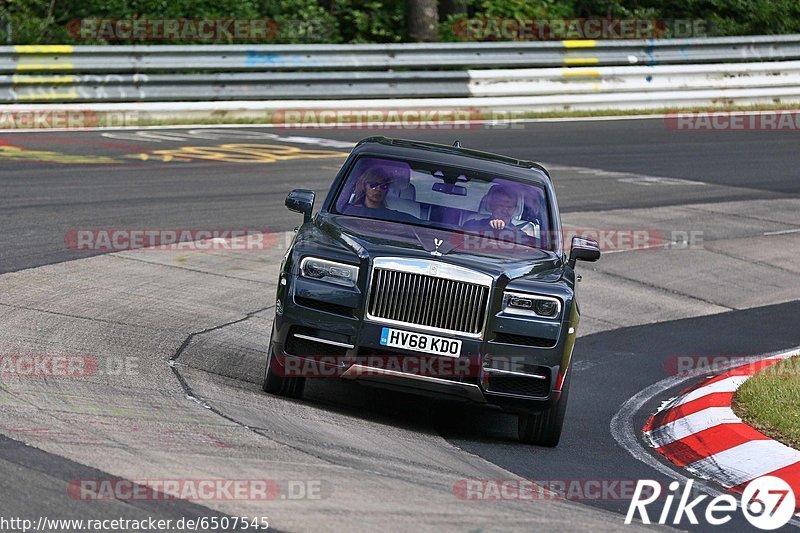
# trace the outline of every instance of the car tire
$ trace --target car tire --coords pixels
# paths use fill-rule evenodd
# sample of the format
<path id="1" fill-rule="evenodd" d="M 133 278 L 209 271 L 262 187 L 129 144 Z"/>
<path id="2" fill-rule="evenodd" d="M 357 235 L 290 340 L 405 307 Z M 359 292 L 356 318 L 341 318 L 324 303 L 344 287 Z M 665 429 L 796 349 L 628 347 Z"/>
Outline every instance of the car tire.
<path id="1" fill-rule="evenodd" d="M 558 445 L 561 436 L 568 396 L 571 372 L 568 372 L 563 384 L 559 399 L 545 410 L 520 413 L 518 420 L 518 436 L 521 443 L 550 447 L 554 447 Z"/>
<path id="2" fill-rule="evenodd" d="M 302 397 L 305 385 L 305 377 L 288 377 L 279 375 L 274 366 L 278 364 L 273 357 L 273 345 L 270 340 L 269 354 L 267 358 L 262 386 L 263 391 L 271 394 L 298 399 Z"/>

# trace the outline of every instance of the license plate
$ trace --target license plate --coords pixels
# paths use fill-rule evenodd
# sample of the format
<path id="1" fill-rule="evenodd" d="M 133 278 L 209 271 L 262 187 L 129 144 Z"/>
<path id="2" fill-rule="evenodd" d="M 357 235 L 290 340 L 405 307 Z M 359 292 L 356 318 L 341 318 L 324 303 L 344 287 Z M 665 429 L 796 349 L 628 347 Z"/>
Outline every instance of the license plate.
<path id="1" fill-rule="evenodd" d="M 428 353 L 430 354 L 454 357 L 459 357 L 461 349 L 461 340 L 450 339 L 426 334 L 404 331 L 383 327 L 381 333 L 380 340 L 380 344 L 384 346 Z"/>

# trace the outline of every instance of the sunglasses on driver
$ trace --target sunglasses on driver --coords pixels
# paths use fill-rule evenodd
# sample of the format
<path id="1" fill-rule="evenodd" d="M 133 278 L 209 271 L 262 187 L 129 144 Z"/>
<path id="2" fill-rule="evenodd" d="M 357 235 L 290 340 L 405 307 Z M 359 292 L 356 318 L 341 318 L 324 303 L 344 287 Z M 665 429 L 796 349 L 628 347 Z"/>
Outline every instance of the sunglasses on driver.
<path id="1" fill-rule="evenodd" d="M 368 182 L 367 185 L 368 185 L 370 189 L 376 189 L 378 188 L 384 191 L 386 191 L 389 189 L 390 185 L 388 182 L 384 182 L 374 181 L 372 182 Z"/>

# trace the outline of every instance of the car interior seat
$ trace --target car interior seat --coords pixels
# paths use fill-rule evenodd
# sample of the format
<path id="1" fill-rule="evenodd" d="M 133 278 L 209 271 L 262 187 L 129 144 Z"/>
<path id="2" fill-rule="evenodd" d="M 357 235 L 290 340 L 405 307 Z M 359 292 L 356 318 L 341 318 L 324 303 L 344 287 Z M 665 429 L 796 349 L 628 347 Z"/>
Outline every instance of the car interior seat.
<path id="1" fill-rule="evenodd" d="M 416 195 L 416 189 L 410 182 L 410 177 L 408 174 L 404 176 L 395 176 L 390 185 L 386 198 L 386 206 L 391 209 L 409 214 L 420 219 L 421 208 L 419 203 L 415 201 Z"/>
<path id="2" fill-rule="evenodd" d="M 421 218 L 421 210 L 420 205 L 416 200 L 416 189 L 410 181 L 411 169 L 407 164 L 399 164 L 393 165 L 386 162 L 382 166 L 391 174 L 392 180 L 386 198 L 386 206 L 390 209 L 402 212 L 413 216 L 417 218 Z"/>

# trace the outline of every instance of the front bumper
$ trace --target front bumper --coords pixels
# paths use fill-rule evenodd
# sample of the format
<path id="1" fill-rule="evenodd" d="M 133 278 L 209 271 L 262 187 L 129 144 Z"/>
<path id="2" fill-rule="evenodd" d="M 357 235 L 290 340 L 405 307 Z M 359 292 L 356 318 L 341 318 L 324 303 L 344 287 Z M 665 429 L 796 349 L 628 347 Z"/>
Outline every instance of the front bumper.
<path id="1" fill-rule="evenodd" d="M 574 336 L 574 329 L 565 325 L 563 334 L 558 333 L 551 346 L 541 347 L 523 346 L 497 342 L 500 335 L 487 334 L 485 339 L 458 337 L 462 342 L 461 355 L 457 358 L 428 355 L 420 352 L 386 348 L 380 344 L 381 329 L 387 324 L 303 306 L 291 301 L 282 306 L 282 314 L 276 317 L 271 348 L 275 366 L 290 376 L 307 377 L 338 377 L 376 386 L 421 394 L 432 397 L 493 405 L 509 411 L 523 411 L 546 408 L 559 399 L 563 372 L 568 367 Z M 493 320 L 493 331 L 510 331 L 509 335 L 519 335 L 522 330 L 519 320 L 502 318 Z M 410 326 L 395 328 L 422 333 L 430 333 Z"/>

